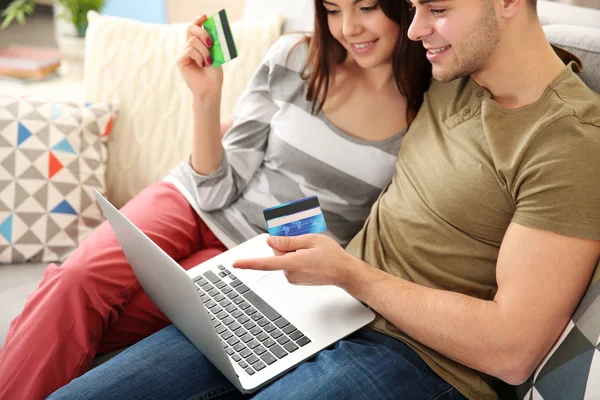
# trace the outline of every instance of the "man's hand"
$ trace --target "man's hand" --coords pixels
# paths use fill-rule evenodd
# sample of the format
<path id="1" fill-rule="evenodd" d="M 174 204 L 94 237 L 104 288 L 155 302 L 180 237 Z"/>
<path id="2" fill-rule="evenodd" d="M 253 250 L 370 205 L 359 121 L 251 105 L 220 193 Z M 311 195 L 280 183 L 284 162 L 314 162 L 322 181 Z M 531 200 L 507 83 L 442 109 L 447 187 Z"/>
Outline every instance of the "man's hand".
<path id="1" fill-rule="evenodd" d="M 233 268 L 250 269 L 268 271 L 283 270 L 290 283 L 300 285 L 330 285 L 343 286 L 353 268 L 364 263 L 350 255 L 336 242 L 328 236 L 317 234 L 311 234 L 292 237 L 269 237 L 267 243 L 279 255 L 274 257 L 240 260 L 234 263 Z"/>

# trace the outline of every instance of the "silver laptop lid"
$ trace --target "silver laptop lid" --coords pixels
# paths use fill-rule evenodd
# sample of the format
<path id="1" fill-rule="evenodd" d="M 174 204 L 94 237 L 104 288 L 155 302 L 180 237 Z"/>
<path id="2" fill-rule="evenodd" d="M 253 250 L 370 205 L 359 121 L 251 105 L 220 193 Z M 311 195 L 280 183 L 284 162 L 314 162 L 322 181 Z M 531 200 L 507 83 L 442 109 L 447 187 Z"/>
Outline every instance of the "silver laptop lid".
<path id="1" fill-rule="evenodd" d="M 172 322 L 213 364 L 225 376 L 241 391 L 245 392 L 214 328 L 194 283 L 182 268 L 167 254 L 123 215 L 107 200 L 94 189 L 95 195 L 142 287 L 147 295 Z"/>

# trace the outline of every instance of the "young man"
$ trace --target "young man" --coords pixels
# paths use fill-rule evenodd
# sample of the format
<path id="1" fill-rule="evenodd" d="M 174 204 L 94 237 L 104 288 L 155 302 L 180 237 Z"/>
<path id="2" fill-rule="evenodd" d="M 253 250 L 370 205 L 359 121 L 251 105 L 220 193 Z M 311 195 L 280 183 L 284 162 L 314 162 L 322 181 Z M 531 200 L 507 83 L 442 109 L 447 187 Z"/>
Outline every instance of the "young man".
<path id="1" fill-rule="evenodd" d="M 368 221 L 345 251 L 325 235 L 310 235 L 293 238 L 270 238 L 271 247 L 287 255 L 265 259 L 239 261 L 235 267 L 284 271 L 291 283 L 340 286 L 380 314 L 371 327 L 381 336 L 366 328 L 292 371 L 256 395 L 261 398 L 332 398 L 451 398 L 494 399 L 501 381 L 516 385 L 527 379 L 562 332 L 587 286 L 600 256 L 600 162 L 600 97 L 585 86 L 575 74 L 581 67 L 578 60 L 548 43 L 536 15 L 535 0 L 412 0 L 417 12 L 408 34 L 427 48 L 435 79 L 418 115 L 404 140 L 393 181 L 374 206 Z M 136 393 L 136 387 L 145 387 L 145 394 L 192 396 L 209 392 L 236 395 L 234 390 L 176 329 L 167 329 L 56 393 L 56 399 L 87 387 L 88 393 Z M 137 363 L 139 358 L 164 365 L 177 365 L 177 375 L 167 383 L 155 371 Z"/>

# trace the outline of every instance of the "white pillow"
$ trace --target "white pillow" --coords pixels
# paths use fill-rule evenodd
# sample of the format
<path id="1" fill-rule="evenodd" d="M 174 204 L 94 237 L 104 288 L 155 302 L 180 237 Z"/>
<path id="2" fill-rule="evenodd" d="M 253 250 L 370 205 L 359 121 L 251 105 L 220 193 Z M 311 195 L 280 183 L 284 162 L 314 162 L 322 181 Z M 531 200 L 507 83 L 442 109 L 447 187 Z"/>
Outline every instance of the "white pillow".
<path id="1" fill-rule="evenodd" d="M 174 63 L 184 48 L 186 24 L 161 25 L 144 23 L 123 18 L 103 16 L 91 11 L 88 15 L 89 25 L 86 35 L 86 48 L 84 74 L 85 100 L 118 103 L 120 112 L 108 142 L 107 194 L 117 207 L 122 206 L 144 187 L 163 178 L 171 169 L 190 154 L 192 127 L 192 96 Z M 233 22 L 231 26 L 239 54 L 238 58 L 224 65 L 224 81 L 221 111 L 222 121 L 233 119 L 236 102 L 269 48 L 281 35 L 282 17 L 278 14 L 272 14 L 263 20 Z"/>

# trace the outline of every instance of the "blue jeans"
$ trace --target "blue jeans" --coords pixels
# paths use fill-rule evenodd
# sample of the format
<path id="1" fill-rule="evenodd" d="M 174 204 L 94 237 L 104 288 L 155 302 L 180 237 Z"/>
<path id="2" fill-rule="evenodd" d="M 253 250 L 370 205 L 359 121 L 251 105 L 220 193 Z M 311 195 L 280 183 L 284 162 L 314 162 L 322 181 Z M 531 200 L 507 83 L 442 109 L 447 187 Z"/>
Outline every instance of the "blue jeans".
<path id="1" fill-rule="evenodd" d="M 323 351 L 251 396 L 242 395 L 196 348 L 176 327 L 170 326 L 138 343 L 107 362 L 76 379 L 50 396 L 50 400 L 69 399 L 224 399 L 383 399 L 452 400 L 464 398 L 456 389 L 436 375 L 422 360 L 419 356 L 401 341 L 370 329 L 363 329 Z"/>

